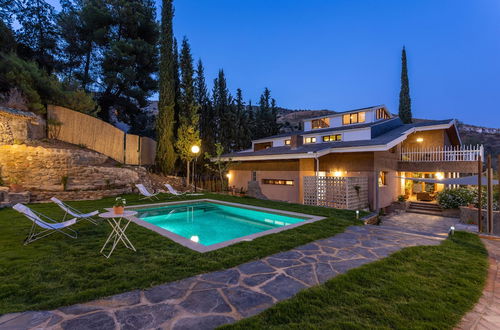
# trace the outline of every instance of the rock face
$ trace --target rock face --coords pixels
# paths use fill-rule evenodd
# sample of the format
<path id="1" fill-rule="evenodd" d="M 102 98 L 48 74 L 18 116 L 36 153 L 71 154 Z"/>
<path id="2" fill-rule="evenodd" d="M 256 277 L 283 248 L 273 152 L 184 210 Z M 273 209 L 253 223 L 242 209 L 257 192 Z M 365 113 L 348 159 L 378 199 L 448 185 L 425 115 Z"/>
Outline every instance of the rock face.
<path id="1" fill-rule="evenodd" d="M 142 182 L 147 175 L 147 171 L 141 167 L 110 164 L 106 156 L 98 153 L 83 149 L 71 149 L 38 147 L 23 145 L 1 145 L 0 150 L 0 176 L 3 182 L 8 183 L 15 179 L 25 188 L 31 191 L 33 200 L 44 200 L 54 196 L 59 196 L 65 199 L 93 199 L 113 195 L 130 192 L 135 183 Z"/>
<path id="2" fill-rule="evenodd" d="M 261 199 L 268 199 L 262 192 L 260 187 L 259 182 L 255 181 L 249 181 L 248 184 L 247 192 L 247 196 L 256 198 Z"/>

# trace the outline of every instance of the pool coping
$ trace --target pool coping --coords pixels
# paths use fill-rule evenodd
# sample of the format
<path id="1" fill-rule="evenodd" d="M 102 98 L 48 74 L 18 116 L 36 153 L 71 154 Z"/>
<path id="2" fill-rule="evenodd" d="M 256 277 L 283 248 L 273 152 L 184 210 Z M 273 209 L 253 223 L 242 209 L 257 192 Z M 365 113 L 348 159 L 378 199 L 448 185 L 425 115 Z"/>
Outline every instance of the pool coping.
<path id="1" fill-rule="evenodd" d="M 256 238 L 277 233 L 321 220 L 326 219 L 326 217 L 294 212 L 268 208 L 244 204 L 229 202 L 206 198 L 197 199 L 158 203 L 129 206 L 125 209 L 134 210 L 145 208 L 166 206 L 178 204 L 183 204 L 197 202 L 209 202 L 226 205 L 240 207 L 253 210 L 292 216 L 304 219 L 304 221 L 289 225 L 260 232 L 226 241 L 208 246 L 200 244 L 165 229 L 159 227 L 134 216 L 128 218 L 133 222 L 141 226 L 151 230 L 163 236 L 168 238 L 181 245 L 198 252 L 203 253 L 212 251 L 244 241 L 251 241 Z"/>

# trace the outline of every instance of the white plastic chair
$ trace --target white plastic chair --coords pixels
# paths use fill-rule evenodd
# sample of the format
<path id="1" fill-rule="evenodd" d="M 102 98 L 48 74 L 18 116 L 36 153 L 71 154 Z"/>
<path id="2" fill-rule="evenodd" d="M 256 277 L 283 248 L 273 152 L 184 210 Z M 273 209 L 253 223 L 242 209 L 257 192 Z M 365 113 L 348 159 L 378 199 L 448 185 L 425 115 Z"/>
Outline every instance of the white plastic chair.
<path id="1" fill-rule="evenodd" d="M 138 188 L 139 192 L 143 197 L 139 199 L 148 199 L 153 200 L 153 198 L 157 199 L 158 200 L 159 198 L 157 196 L 160 192 L 153 193 L 148 190 L 143 184 L 136 184 L 135 186 Z"/>
<path id="2" fill-rule="evenodd" d="M 51 200 L 63 210 L 66 212 L 63 221 L 65 220 L 67 215 L 69 214 L 73 217 L 77 218 L 77 220 L 86 220 L 94 224 L 95 225 L 97 225 L 97 221 L 91 217 L 93 217 L 100 213 L 99 212 L 98 210 L 91 212 L 87 213 L 83 213 L 76 209 L 66 204 L 60 200 L 55 197 L 52 197 Z"/>
<path id="3" fill-rule="evenodd" d="M 58 222 L 51 218 L 33 210 L 26 206 L 19 203 L 15 205 L 14 204 L 13 209 L 21 213 L 33 222 L 32 226 L 28 235 L 24 241 L 24 245 L 26 245 L 37 240 L 47 236 L 56 232 L 59 232 L 71 238 L 77 239 L 77 232 L 70 228 L 69 227 L 75 224 L 77 219 L 75 218 L 62 222 Z M 40 231 L 37 231 L 39 226 L 39 228 L 44 229 Z"/>

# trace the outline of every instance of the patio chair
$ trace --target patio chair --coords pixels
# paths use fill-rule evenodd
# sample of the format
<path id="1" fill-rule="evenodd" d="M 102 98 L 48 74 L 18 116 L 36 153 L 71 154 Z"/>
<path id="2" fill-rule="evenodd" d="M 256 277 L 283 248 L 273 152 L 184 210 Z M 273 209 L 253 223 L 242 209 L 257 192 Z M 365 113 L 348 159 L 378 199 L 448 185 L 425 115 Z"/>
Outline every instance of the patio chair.
<path id="1" fill-rule="evenodd" d="M 15 205 L 14 204 L 13 209 L 21 213 L 33 222 L 32 226 L 28 235 L 24 241 L 24 246 L 37 240 L 57 232 L 61 233 L 71 238 L 76 239 L 77 237 L 77 232 L 70 228 L 69 227 L 75 224 L 77 219 L 75 218 L 62 222 L 58 222 L 51 218 L 33 210 L 26 206 L 19 203 Z"/>
<path id="2" fill-rule="evenodd" d="M 167 184 L 169 183 L 165 184 L 166 188 L 167 188 L 169 193 L 176 196 L 195 196 L 202 195 L 204 194 L 198 193 L 194 193 L 196 194 L 185 192 L 179 192 L 169 184 Z"/>
<path id="3" fill-rule="evenodd" d="M 87 213 L 83 213 L 76 209 L 66 204 L 60 200 L 55 197 L 52 197 L 51 200 L 62 209 L 65 213 L 64 217 L 62 221 L 63 221 L 67 218 L 65 217 L 69 214 L 73 217 L 77 218 L 77 222 L 79 220 L 86 220 L 90 222 L 95 225 L 97 225 L 97 221 L 91 217 L 97 216 L 96 215 L 100 212 L 98 210 L 91 212 Z"/>
<path id="4" fill-rule="evenodd" d="M 139 199 L 148 199 L 153 200 L 153 198 L 157 200 L 160 199 L 156 196 L 161 192 L 151 192 L 142 184 L 136 184 L 135 186 L 138 188 L 139 192 L 143 197 Z"/>

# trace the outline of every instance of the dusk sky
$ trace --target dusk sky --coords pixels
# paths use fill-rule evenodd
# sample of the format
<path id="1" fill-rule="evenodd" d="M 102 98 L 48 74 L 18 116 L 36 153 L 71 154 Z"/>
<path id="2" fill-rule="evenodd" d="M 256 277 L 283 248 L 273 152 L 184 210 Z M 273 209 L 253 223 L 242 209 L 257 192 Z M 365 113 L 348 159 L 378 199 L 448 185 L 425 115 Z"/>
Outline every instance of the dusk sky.
<path id="1" fill-rule="evenodd" d="M 174 32 L 178 39 L 188 36 L 194 56 L 204 61 L 209 89 L 220 67 L 225 70 L 230 90 L 234 94 L 236 88 L 242 88 L 245 98 L 256 103 L 263 88 L 269 87 L 279 106 L 294 109 L 328 109 L 340 111 L 385 103 L 391 112 L 397 113 L 400 83 L 401 47 L 406 44 L 408 55 L 408 64 L 413 115 L 418 118 L 439 119 L 456 118 L 470 124 L 500 128 L 500 0 L 420 0 L 416 1 L 320 0 L 298 1 L 294 0 L 252 1 L 217 0 L 210 1 L 180 0 L 174 2 L 176 9 Z"/>

